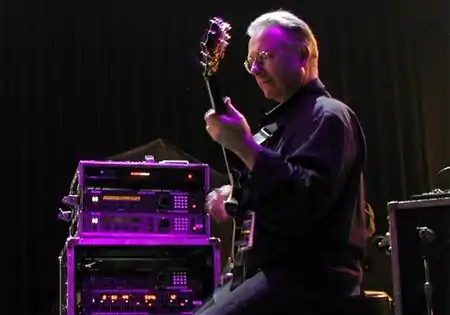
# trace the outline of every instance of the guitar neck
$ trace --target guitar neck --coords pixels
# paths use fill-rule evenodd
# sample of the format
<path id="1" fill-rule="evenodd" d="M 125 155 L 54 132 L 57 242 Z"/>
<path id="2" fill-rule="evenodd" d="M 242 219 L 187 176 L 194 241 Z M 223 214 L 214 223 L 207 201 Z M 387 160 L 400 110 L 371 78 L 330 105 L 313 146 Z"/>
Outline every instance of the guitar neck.
<path id="1" fill-rule="evenodd" d="M 225 114 L 227 111 L 223 98 L 224 98 L 221 92 L 217 78 L 213 76 L 214 77 L 205 77 L 205 81 L 212 108 L 214 109 L 216 113 L 221 114 Z"/>

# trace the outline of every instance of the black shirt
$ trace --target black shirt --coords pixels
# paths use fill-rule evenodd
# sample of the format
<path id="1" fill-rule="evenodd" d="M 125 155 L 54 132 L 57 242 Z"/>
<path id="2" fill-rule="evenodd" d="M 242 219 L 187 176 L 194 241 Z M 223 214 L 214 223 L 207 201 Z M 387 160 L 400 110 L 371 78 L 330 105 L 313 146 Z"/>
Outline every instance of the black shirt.
<path id="1" fill-rule="evenodd" d="M 361 176 L 365 162 L 366 146 L 364 135 L 355 113 L 343 103 L 331 97 L 319 80 L 314 80 L 298 90 L 289 100 L 278 106 L 264 117 L 263 125 L 277 123 L 278 131 L 265 142 L 265 150 L 258 154 L 252 172 L 250 172 L 239 193 L 241 209 L 254 211 L 256 215 L 253 249 L 246 255 L 249 268 L 253 270 L 279 266 L 285 268 L 291 268 L 303 278 L 305 285 L 313 285 L 335 287 L 341 290 L 350 291 L 361 282 L 362 274 L 361 261 L 364 254 L 364 210 L 361 206 Z"/>

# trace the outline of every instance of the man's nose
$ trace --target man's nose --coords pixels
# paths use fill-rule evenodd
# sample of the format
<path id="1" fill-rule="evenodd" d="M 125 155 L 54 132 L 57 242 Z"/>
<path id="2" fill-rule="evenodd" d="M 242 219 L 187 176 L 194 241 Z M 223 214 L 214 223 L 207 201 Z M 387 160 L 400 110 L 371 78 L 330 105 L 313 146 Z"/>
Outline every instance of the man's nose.
<path id="1" fill-rule="evenodd" d="M 260 75 L 264 70 L 262 66 L 256 62 L 253 62 L 253 63 L 250 70 L 252 70 L 249 72 L 253 75 Z"/>

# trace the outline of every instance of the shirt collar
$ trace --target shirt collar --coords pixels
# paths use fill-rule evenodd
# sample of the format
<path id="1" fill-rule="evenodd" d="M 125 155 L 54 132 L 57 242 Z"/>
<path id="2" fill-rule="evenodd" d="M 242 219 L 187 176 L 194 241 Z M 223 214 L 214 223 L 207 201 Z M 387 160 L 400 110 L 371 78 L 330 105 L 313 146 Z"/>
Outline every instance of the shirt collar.
<path id="1" fill-rule="evenodd" d="M 262 127 L 274 123 L 278 123 L 280 119 L 283 120 L 283 117 L 288 116 L 292 108 L 295 108 L 301 104 L 301 100 L 307 96 L 314 94 L 320 94 L 327 95 L 328 93 L 325 88 L 324 84 L 318 79 L 315 79 L 310 81 L 306 84 L 298 89 L 289 99 L 284 102 L 278 104 L 272 109 L 264 114 L 260 121 L 260 127 Z"/>

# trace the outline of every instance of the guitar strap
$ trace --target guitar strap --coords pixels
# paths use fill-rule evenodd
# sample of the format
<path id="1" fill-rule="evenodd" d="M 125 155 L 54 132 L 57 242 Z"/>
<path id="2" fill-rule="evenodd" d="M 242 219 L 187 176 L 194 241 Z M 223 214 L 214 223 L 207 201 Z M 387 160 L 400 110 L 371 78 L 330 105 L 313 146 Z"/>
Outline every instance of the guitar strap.
<path id="1" fill-rule="evenodd" d="M 278 123 L 273 123 L 271 124 L 270 124 L 261 128 L 260 131 L 253 135 L 253 138 L 256 143 L 260 145 L 261 145 L 271 137 L 273 136 L 273 135 L 279 128 L 277 124 Z"/>

